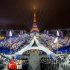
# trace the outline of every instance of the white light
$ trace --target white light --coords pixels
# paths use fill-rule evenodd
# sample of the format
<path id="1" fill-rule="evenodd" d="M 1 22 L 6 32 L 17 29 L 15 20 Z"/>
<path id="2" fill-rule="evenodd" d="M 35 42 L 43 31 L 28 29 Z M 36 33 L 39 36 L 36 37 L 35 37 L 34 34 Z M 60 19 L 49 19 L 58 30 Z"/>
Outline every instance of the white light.
<path id="1" fill-rule="evenodd" d="M 34 41 L 36 38 L 36 36 L 34 36 Z"/>
<path id="2" fill-rule="evenodd" d="M 56 37 L 56 40 L 55 38 L 54 43 L 57 43 L 58 41 L 58 37 Z"/>
<path id="3" fill-rule="evenodd" d="M 12 31 L 9 31 L 9 36 L 12 36 Z"/>
<path id="4" fill-rule="evenodd" d="M 59 31 L 57 31 L 57 36 L 60 36 Z"/>

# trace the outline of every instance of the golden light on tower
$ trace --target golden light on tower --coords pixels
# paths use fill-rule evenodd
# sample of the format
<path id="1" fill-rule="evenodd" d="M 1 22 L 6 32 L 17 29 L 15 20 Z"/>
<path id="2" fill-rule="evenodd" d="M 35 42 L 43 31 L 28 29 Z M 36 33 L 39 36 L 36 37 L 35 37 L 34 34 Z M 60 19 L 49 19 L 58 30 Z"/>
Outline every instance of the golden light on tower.
<path id="1" fill-rule="evenodd" d="M 38 8 L 36 6 L 33 7 L 34 11 Z"/>
<path id="2" fill-rule="evenodd" d="M 32 28 L 30 32 L 35 32 L 33 31 L 39 32 L 39 30 L 36 23 L 37 23 L 36 16 L 36 11 L 37 7 L 35 6 L 33 6 L 34 12 L 33 24 Z"/>
<path id="3" fill-rule="evenodd" d="M 34 8 L 33 6 L 34 10 L 36 9 L 35 5 Z"/>

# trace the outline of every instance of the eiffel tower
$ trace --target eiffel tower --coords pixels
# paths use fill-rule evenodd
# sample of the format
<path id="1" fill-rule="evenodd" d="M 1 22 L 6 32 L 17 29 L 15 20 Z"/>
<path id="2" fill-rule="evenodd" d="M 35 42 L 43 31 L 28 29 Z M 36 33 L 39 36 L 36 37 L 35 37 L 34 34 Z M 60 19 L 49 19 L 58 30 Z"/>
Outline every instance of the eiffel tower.
<path id="1" fill-rule="evenodd" d="M 30 32 L 32 33 L 33 32 L 39 32 L 39 30 L 36 23 L 37 23 L 36 18 L 36 8 L 34 6 L 34 15 L 33 24 L 32 28 Z"/>

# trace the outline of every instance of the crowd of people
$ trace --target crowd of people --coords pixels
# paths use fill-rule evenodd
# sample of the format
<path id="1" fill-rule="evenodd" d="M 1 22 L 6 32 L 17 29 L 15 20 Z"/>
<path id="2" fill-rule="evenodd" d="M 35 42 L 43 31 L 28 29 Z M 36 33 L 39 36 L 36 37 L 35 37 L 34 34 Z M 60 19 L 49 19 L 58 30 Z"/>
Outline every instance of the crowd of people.
<path id="1" fill-rule="evenodd" d="M 11 37 L 7 38 L 7 37 L 3 40 L 1 40 L 0 45 L 0 52 L 7 53 L 8 54 L 9 52 L 9 54 L 13 53 L 17 51 L 21 48 L 23 47 L 23 45 L 27 44 L 27 40 L 29 39 L 28 35 L 17 35 L 19 36 Z M 7 51 L 6 52 L 6 50 L 7 50 Z"/>
<path id="2" fill-rule="evenodd" d="M 7 38 L 6 36 L 3 40 L 0 41 L 0 52 L 5 52 L 6 54 L 6 52 L 9 53 L 5 50 L 7 50 L 11 53 L 10 54 L 13 52 L 18 51 L 22 46 L 23 48 L 23 46 L 27 41 L 28 40 L 29 42 L 30 35 L 28 34 L 21 34 L 23 35 L 19 35 Z M 56 49 L 62 47 L 70 45 L 70 37 L 65 36 L 64 38 L 60 37 L 58 37 L 58 40 L 55 44 L 54 42 L 57 37 L 54 35 L 50 35 L 42 33 L 42 35 L 41 33 L 39 38 L 41 38 L 41 39 L 46 45 L 46 46 L 50 48 L 51 46 L 52 49 Z M 58 45 L 57 46 L 57 44 L 58 44 Z M 2 50 L 3 48 L 3 51 Z M 11 52 L 11 50 L 12 50 L 12 51 Z"/>
<path id="3" fill-rule="evenodd" d="M 27 58 L 25 58 L 18 60 L 13 57 L 10 59 L 5 58 L 1 53 L 0 55 L 0 70 L 28 70 L 29 66 L 29 62 Z M 40 60 L 40 64 L 41 70 L 45 70 L 46 69 L 50 70 L 51 69 L 58 70 L 59 64 L 59 62 L 55 60 L 47 58 L 48 57 L 42 57 Z M 47 66 L 48 65 L 50 66 Z M 57 67 L 57 65 L 58 65 L 58 66 Z"/>
<path id="4" fill-rule="evenodd" d="M 6 56 L 5 58 L 1 53 L 0 56 L 0 70 L 24 70 L 24 66 L 26 69 L 27 67 L 23 65 L 25 65 L 29 66 L 26 64 L 28 64 L 28 60 L 27 59 L 23 60 L 18 60 L 13 57 L 10 59 L 9 60 Z"/>
<path id="5" fill-rule="evenodd" d="M 28 59 L 23 59 L 25 60 L 19 59 L 19 60 L 13 57 L 10 59 L 4 56 L 5 53 L 6 54 L 12 54 L 18 51 L 25 45 L 26 45 L 26 43 L 30 42 L 30 39 L 32 39 L 29 34 L 21 34 L 23 35 L 19 35 L 12 37 L 7 38 L 7 37 L 2 40 L 0 40 L 0 53 L 4 53 L 4 54 L 0 54 L 0 68 L 1 70 L 5 69 L 10 70 L 28 70 L 28 68 L 29 64 Z M 60 47 L 64 47 L 70 45 L 70 37 L 64 36 L 66 37 L 61 38 L 63 37 L 58 37 L 58 39 L 57 43 L 54 43 L 54 42 L 57 37 L 58 36 L 45 34 L 44 33 L 42 35 L 41 33 L 39 37 L 41 40 L 42 41 L 47 45 L 45 46 L 49 48 L 50 47 L 53 49 L 57 49 L 57 47 L 60 48 Z M 58 70 L 59 65 L 59 61 L 50 59 L 51 58 L 48 58 L 44 57 L 46 58 L 41 58 L 40 61 L 41 70 L 46 70 L 44 69 L 53 70 Z M 43 54 L 47 55 L 45 53 L 41 51 L 40 54 L 41 55 L 45 55 Z M 28 50 L 27 54 L 25 51 L 25 55 L 27 55 L 28 54 L 29 56 L 30 52 Z M 64 56 L 62 60 L 61 62 L 64 61 Z M 62 59 L 58 57 L 58 60 L 60 60 Z M 58 47 L 57 45 L 58 42 Z"/>
<path id="6" fill-rule="evenodd" d="M 70 37 L 65 36 L 64 38 L 60 37 L 58 37 L 58 39 L 56 43 L 54 43 L 54 42 L 57 37 L 53 35 L 41 34 L 40 37 L 42 40 L 43 41 L 44 41 L 47 46 L 48 48 L 48 46 L 54 49 L 55 48 L 56 50 L 58 46 L 58 48 L 63 47 L 70 45 Z M 57 44 L 58 44 L 58 45 L 57 46 Z"/>

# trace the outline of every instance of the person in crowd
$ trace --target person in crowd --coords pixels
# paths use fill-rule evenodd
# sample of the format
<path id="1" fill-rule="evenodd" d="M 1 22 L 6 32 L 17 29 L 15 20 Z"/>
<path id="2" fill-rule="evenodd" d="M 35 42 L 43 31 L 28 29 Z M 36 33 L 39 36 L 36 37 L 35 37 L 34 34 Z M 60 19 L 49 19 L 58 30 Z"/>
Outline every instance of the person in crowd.
<path id="1" fill-rule="evenodd" d="M 1 54 L 0 57 L 0 70 L 4 69 L 3 60 Z"/>
<path id="2" fill-rule="evenodd" d="M 15 59 L 14 61 L 14 56 L 10 61 L 8 65 L 8 69 L 11 70 L 17 70 L 17 65 Z"/>

